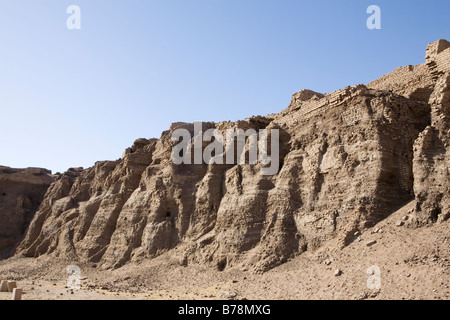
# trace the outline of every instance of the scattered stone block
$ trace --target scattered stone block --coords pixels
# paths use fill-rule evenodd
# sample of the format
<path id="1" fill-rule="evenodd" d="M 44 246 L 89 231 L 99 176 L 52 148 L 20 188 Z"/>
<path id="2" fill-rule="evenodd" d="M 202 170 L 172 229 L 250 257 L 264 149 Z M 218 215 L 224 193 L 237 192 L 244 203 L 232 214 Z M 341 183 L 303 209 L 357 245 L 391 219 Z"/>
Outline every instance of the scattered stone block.
<path id="1" fill-rule="evenodd" d="M 11 300 L 21 300 L 22 298 L 22 289 L 18 288 L 14 288 L 12 292 L 12 296 Z"/>
<path id="2" fill-rule="evenodd" d="M 335 276 L 337 277 L 342 275 L 342 271 L 340 269 L 336 269 L 334 273 Z"/>
<path id="3" fill-rule="evenodd" d="M 8 292 L 8 281 L 6 280 L 2 280 L 0 284 L 0 292 Z"/>
<path id="4" fill-rule="evenodd" d="M 397 221 L 396 226 L 399 227 L 403 226 L 404 225 L 404 221 Z"/>

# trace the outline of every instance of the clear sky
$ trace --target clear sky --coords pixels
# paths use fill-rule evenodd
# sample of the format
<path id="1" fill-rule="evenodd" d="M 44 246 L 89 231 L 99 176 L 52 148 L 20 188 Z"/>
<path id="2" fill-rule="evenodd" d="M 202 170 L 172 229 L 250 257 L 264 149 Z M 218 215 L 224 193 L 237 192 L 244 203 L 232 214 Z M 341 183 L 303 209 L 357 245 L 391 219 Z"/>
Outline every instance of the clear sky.
<path id="1" fill-rule="evenodd" d="M 237 120 L 252 116 L 279 112 L 287 107 L 293 93 L 305 88 L 325 93 L 360 83 L 366 83 L 401 66 L 423 63 L 427 44 L 441 38 L 450 39 L 450 0 L 409 1 L 399 0 L 326 0 L 307 1 L 295 0 L 12 0 L 0 0 L 0 165 L 15 167 L 38 166 L 61 172 L 71 167 L 90 167 L 98 160 L 116 160 L 138 138 L 158 138 L 173 122 L 214 121 Z M 74 4 L 81 8 L 81 30 L 69 30 L 66 25 L 68 6 Z M 369 30 L 366 25 L 368 6 L 373 4 L 381 8 L 381 30 Z"/>

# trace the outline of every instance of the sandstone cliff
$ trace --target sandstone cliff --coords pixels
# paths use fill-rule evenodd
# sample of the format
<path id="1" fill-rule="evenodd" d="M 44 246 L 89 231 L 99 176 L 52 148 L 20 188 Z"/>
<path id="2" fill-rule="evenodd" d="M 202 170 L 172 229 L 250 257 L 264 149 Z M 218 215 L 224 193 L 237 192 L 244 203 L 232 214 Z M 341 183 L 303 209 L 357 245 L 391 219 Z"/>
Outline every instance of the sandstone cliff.
<path id="1" fill-rule="evenodd" d="M 60 176 L 50 187 L 17 252 L 28 257 L 51 254 L 94 263 L 104 268 L 117 268 L 129 262 L 152 258 L 176 247 L 182 253 L 180 264 L 205 263 L 222 270 L 231 266 L 245 265 L 257 271 L 263 271 L 282 263 L 306 250 L 315 250 L 327 239 L 338 238 L 341 247 L 353 242 L 355 232 L 370 227 L 386 217 L 400 206 L 416 197 L 417 201 L 415 212 L 411 213 L 410 226 L 449 218 L 449 181 L 448 177 L 449 151 L 449 50 L 446 41 L 442 40 L 428 46 L 427 64 L 402 68 L 369 84 L 350 87 L 326 95 L 305 90 L 294 95 L 290 106 L 279 114 L 263 117 L 254 117 L 237 122 L 203 123 L 203 129 L 216 128 L 222 131 L 233 128 L 248 129 L 278 129 L 280 133 L 280 166 L 278 174 L 266 177 L 260 174 L 261 165 L 174 165 L 170 158 L 174 143 L 170 138 L 174 130 L 184 128 L 193 133 L 193 124 L 176 123 L 157 140 L 138 139 L 118 161 L 101 162 L 86 170 L 72 169 Z"/>

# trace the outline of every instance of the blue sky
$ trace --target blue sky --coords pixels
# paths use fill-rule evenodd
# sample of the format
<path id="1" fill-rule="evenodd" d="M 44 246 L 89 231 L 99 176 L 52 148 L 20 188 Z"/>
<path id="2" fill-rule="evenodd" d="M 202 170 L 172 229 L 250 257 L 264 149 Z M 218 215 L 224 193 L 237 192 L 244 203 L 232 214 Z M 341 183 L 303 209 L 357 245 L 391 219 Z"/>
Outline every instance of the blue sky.
<path id="1" fill-rule="evenodd" d="M 64 171 L 70 167 L 90 167 L 98 160 L 115 160 L 138 138 L 156 138 L 174 122 L 239 120 L 254 115 L 276 113 L 286 108 L 294 92 L 306 88 L 321 92 L 329 92 L 351 85 L 368 82 L 400 66 L 423 63 L 426 44 L 441 38 L 450 39 L 450 0 L 413 1 L 347 0 L 340 1 L 260 0 L 34 0 L 1 0 L 0 5 L 0 165 L 15 167 L 40 166 L 56 171 Z M 382 30 L 370 30 L 366 27 L 367 7 L 372 4 L 379 5 L 382 15 Z M 74 4 L 81 8 L 81 30 L 68 30 L 66 8 Z"/>

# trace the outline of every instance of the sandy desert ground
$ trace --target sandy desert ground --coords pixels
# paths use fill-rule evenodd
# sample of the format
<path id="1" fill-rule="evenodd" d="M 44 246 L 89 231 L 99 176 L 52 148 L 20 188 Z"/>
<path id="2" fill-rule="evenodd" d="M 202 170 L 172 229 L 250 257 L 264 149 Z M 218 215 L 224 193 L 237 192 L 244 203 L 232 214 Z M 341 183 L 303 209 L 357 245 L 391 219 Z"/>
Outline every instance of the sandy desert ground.
<path id="1" fill-rule="evenodd" d="M 81 289 L 73 291 L 68 288 L 66 267 L 74 262 L 60 260 L 46 256 L 35 259 L 25 258 L 14 258 L 0 262 L 0 277 L 18 281 L 19 287 L 24 289 L 23 300 L 171 300 L 175 299 L 190 300 L 230 300 L 287 299 L 291 300 L 316 299 L 425 299 L 450 300 L 450 221 L 445 222 L 418 229 L 412 229 L 397 225 L 404 215 L 415 204 L 412 202 L 364 233 L 347 247 L 341 250 L 336 249 L 336 243 L 332 241 L 316 252 L 307 252 L 278 267 L 263 274 L 255 274 L 243 268 L 227 269 L 221 272 L 199 265 L 181 266 L 177 261 L 176 250 L 140 264 L 130 264 L 115 270 L 99 270 L 89 265 L 79 265 L 81 269 Z M 369 289 L 367 269 L 372 266 L 378 266 L 380 270 L 381 289 Z M 11 293 L 0 293 L 0 300 L 10 300 Z M 373 241 L 377 241 L 372 246 L 366 245 Z"/>

